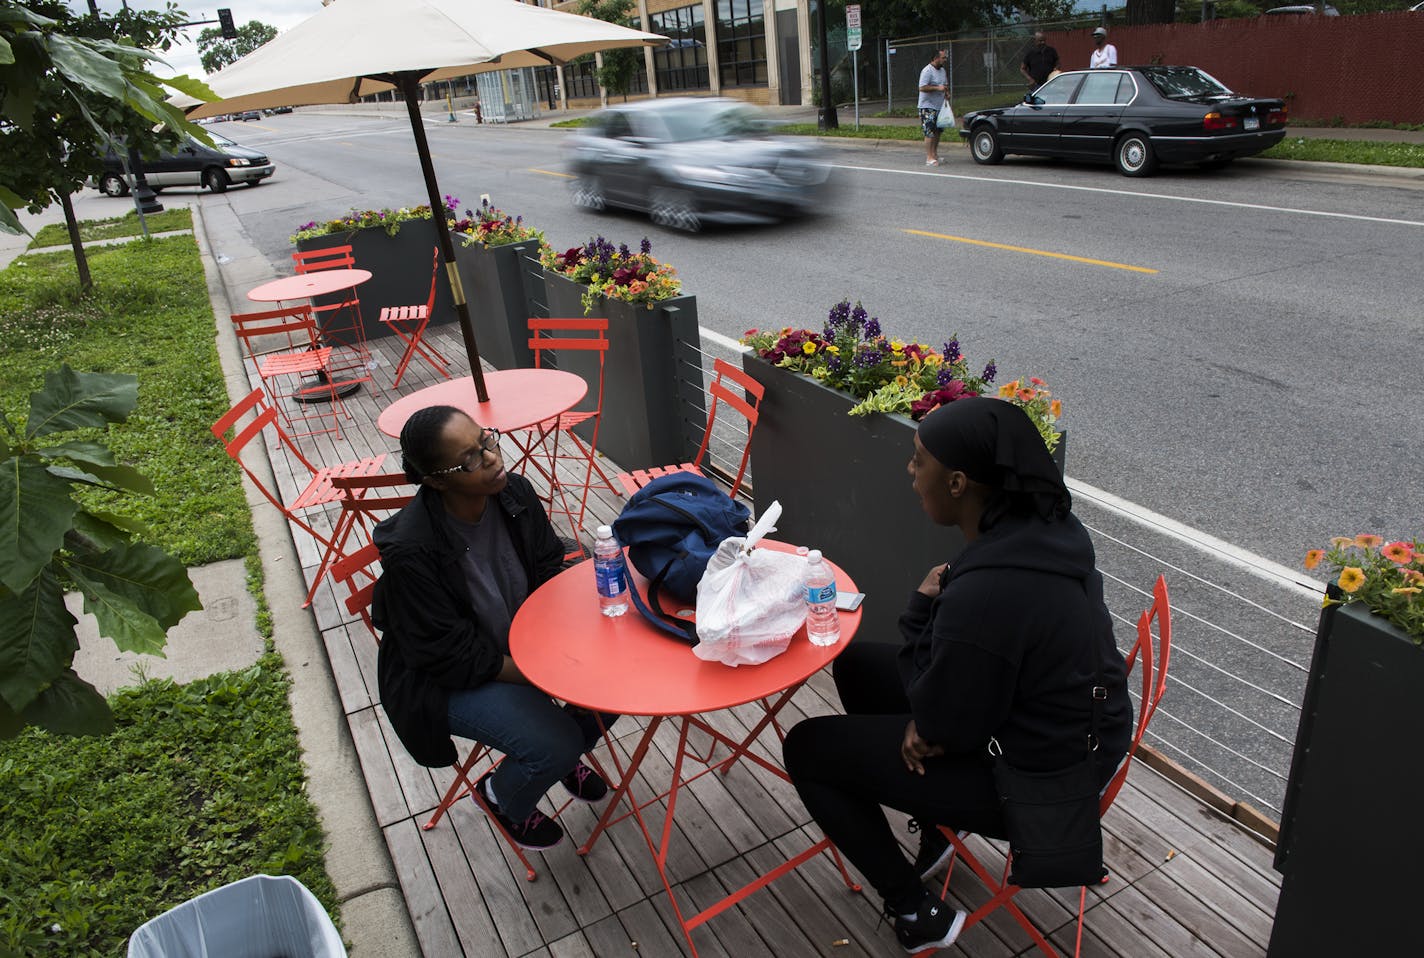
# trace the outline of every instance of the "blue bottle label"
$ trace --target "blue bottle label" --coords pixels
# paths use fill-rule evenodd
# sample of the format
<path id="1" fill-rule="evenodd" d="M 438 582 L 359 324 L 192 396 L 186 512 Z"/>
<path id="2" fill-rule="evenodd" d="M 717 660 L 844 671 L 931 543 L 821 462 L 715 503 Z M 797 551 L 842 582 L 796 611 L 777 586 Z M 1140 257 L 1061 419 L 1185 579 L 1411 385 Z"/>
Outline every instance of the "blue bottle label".
<path id="1" fill-rule="evenodd" d="M 832 603 L 836 600 L 837 591 L 835 583 L 833 582 L 821 587 L 807 586 L 807 601 L 811 604 Z"/>
<path id="2" fill-rule="evenodd" d="M 626 589 L 625 569 L 621 563 L 604 565 L 600 563 L 595 566 L 595 574 L 598 593 L 605 597 L 615 597 L 624 593 Z"/>

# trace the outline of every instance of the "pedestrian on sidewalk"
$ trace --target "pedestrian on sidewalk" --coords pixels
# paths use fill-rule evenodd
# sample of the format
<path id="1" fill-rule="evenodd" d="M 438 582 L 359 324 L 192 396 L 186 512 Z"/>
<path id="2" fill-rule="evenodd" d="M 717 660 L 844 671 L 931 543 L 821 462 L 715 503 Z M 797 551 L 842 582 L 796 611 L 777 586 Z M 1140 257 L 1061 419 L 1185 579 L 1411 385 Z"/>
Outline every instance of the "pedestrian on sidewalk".
<path id="1" fill-rule="evenodd" d="M 1045 36 L 1042 31 L 1036 31 L 1033 35 L 1033 44 L 1025 55 L 1020 68 L 1021 72 L 1030 83 L 1032 89 L 1040 87 L 1059 66 L 1059 55 L 1055 48 L 1047 44 Z"/>
<path id="2" fill-rule="evenodd" d="M 926 147 L 926 166 L 939 166 L 938 150 L 941 134 L 937 121 L 940 110 L 944 105 L 948 89 L 948 81 L 945 65 L 947 61 L 947 50 L 936 50 L 927 66 L 922 69 L 919 80 L 918 108 Z"/>
<path id="3" fill-rule="evenodd" d="M 1118 66 L 1118 54 L 1115 46 L 1107 42 L 1107 30 L 1101 26 L 1094 29 L 1093 38 L 1095 48 L 1090 56 L 1090 69 L 1110 68 Z"/>

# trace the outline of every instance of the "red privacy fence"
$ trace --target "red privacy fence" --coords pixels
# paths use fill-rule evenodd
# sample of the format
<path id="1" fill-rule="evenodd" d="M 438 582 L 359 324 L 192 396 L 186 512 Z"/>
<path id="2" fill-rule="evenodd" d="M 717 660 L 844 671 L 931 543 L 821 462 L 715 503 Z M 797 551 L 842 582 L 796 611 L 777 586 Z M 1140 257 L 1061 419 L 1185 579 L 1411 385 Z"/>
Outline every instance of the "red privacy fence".
<path id="1" fill-rule="evenodd" d="M 1199 24 L 1170 24 L 1111 28 L 1109 39 L 1117 48 L 1121 65 L 1156 63 L 1199 66 L 1236 91 L 1252 96 L 1285 96 L 1291 117 L 1321 121 L 1338 119 L 1348 125 L 1374 121 L 1424 124 L 1424 12 L 1398 12 L 1355 16 L 1263 16 L 1253 19 L 1218 20 Z M 1049 34 L 1048 42 L 1058 49 L 1065 69 L 1086 68 L 1093 47 L 1089 29 Z"/>

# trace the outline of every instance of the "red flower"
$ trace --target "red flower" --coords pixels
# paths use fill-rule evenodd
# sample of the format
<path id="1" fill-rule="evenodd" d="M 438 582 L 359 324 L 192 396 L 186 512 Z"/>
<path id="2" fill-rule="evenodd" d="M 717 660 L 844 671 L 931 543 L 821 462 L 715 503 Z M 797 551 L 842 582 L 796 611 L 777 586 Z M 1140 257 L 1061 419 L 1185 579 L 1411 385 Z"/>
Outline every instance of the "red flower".
<path id="1" fill-rule="evenodd" d="M 960 380 L 951 380 L 949 384 L 939 389 L 925 394 L 922 398 L 911 404 L 911 418 L 915 420 L 923 419 L 927 414 L 940 406 L 960 399 L 972 397 L 979 395 L 978 391 L 970 389 Z"/>

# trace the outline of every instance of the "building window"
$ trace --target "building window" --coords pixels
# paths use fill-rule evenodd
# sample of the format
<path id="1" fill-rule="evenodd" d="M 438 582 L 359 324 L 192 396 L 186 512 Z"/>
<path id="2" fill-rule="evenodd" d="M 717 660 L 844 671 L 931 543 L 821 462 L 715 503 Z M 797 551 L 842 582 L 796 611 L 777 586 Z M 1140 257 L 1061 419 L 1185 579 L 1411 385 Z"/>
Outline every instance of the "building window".
<path id="1" fill-rule="evenodd" d="M 592 54 L 567 63 L 564 68 L 567 86 L 565 94 L 568 99 L 595 98 L 600 96 L 596 73 L 596 64 Z"/>
<path id="2" fill-rule="evenodd" d="M 720 84 L 724 87 L 751 86 L 764 86 L 768 84 L 763 7 L 761 0 L 716 0 L 717 20 L 716 28 Z"/>
<path id="3" fill-rule="evenodd" d="M 670 40 L 669 44 L 654 49 L 653 56 L 659 92 L 670 92 L 710 88 L 705 39 L 705 20 L 702 6 L 697 4 L 650 15 L 651 27 L 650 32 L 667 36 Z"/>

